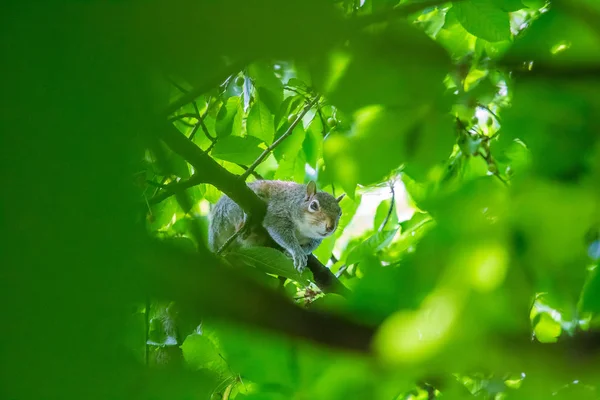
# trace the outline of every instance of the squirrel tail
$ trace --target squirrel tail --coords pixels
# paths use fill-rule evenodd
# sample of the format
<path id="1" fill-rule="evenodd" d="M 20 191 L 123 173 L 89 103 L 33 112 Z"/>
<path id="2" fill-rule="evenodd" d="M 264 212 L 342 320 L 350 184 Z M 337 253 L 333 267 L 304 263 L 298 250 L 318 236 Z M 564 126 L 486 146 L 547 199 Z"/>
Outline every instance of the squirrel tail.
<path id="1" fill-rule="evenodd" d="M 235 233 L 236 227 L 243 223 L 244 215 L 240 207 L 227 196 L 223 195 L 212 209 L 209 216 L 209 229 L 208 240 L 209 248 L 212 252 L 216 252 L 225 242 L 229 237 Z"/>

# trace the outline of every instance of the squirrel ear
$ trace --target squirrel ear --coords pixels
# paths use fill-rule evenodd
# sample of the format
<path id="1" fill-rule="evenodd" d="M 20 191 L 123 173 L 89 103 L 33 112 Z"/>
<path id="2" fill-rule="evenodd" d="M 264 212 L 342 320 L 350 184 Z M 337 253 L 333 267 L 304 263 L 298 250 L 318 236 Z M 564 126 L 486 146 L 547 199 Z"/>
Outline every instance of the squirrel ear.
<path id="1" fill-rule="evenodd" d="M 310 181 L 307 185 L 307 198 L 309 198 L 313 197 L 316 193 L 317 192 L 316 185 L 314 181 Z"/>
<path id="2" fill-rule="evenodd" d="M 340 196 L 336 198 L 336 202 L 340 203 L 339 202 L 345 197 L 345 194 L 344 194 L 340 195 Z"/>

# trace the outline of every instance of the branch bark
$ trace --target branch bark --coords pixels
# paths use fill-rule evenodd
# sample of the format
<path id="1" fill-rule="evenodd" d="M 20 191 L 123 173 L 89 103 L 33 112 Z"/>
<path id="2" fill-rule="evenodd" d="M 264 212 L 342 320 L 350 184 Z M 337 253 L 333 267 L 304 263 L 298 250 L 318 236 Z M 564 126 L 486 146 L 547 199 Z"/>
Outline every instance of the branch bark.
<path id="1" fill-rule="evenodd" d="M 148 248 L 144 253 L 142 264 L 148 269 L 142 275 L 147 277 L 151 295 L 156 298 L 162 298 L 176 301 L 182 312 L 193 320 L 209 318 L 225 320 L 285 334 L 290 337 L 304 339 L 334 348 L 369 353 L 371 341 L 376 331 L 373 327 L 361 324 L 333 314 L 304 309 L 295 305 L 286 297 L 261 285 L 237 270 L 233 270 L 207 251 L 191 254 L 161 243 L 149 243 Z M 214 290 L 214 287 L 228 287 L 227 291 Z"/>
<path id="2" fill-rule="evenodd" d="M 161 139 L 173 150 L 189 162 L 196 170 L 195 174 L 202 182 L 211 184 L 216 187 L 238 204 L 249 217 L 248 221 L 255 230 L 266 237 L 270 237 L 261 224 L 266 212 L 266 204 L 245 183 L 245 179 L 231 173 L 221 166 L 182 134 L 170 123 L 165 123 L 160 135 Z M 318 287 L 325 293 L 335 293 L 345 296 L 349 295 L 349 290 L 336 278 L 334 274 L 315 257 L 311 255 L 308 260 L 307 266 L 312 272 Z M 271 240 L 269 246 L 280 249 L 275 242 Z"/>

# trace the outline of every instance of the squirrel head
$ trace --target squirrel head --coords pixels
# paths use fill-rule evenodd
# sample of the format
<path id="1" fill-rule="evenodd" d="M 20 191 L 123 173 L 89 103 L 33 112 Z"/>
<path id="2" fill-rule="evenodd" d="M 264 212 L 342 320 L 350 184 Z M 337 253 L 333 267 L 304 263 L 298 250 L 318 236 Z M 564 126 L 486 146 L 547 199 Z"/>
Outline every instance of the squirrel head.
<path id="1" fill-rule="evenodd" d="M 337 199 L 331 195 L 325 192 L 318 192 L 315 183 L 312 181 L 307 184 L 305 197 L 302 204 L 303 218 L 303 222 L 300 227 L 301 231 L 305 236 L 317 239 L 322 239 L 334 233 L 338 225 L 339 219 L 342 213 L 339 203 L 345 195 L 340 195 Z"/>

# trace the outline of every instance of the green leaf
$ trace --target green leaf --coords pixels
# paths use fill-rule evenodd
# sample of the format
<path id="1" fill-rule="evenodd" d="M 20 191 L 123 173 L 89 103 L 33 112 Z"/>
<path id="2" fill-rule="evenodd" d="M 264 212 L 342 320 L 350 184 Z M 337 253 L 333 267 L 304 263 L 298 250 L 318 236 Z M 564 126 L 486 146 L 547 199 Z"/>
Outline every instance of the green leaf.
<path id="1" fill-rule="evenodd" d="M 496 42 L 511 39 L 510 22 L 508 13 L 489 0 L 467 0 L 453 3 L 453 8 L 458 20 L 467 31 L 476 36 L 491 42 Z"/>
<path id="2" fill-rule="evenodd" d="M 273 115 L 277 113 L 283 101 L 283 84 L 276 76 L 272 65 L 260 62 L 256 62 L 249 66 L 248 72 L 258 93 L 259 98 L 269 109 Z"/>
<path id="3" fill-rule="evenodd" d="M 197 248 L 194 242 L 190 239 L 186 237 L 168 237 L 163 239 L 164 243 L 165 243 L 178 249 L 185 252 L 191 253 L 196 252 Z"/>
<path id="4" fill-rule="evenodd" d="M 275 173 L 274 179 L 281 180 L 289 180 L 299 182 L 303 182 L 305 174 L 305 167 L 306 161 L 303 153 L 300 150 L 296 155 L 290 154 L 284 154 L 282 158 L 278 161 L 278 167 Z"/>
<path id="5" fill-rule="evenodd" d="M 546 313 L 542 313 L 541 317 L 533 330 L 538 341 L 542 343 L 555 343 L 560 335 L 562 331 L 560 323 L 554 320 L 551 316 Z"/>
<path id="6" fill-rule="evenodd" d="M 212 370 L 220 374 L 227 372 L 227 365 L 221 357 L 214 343 L 207 336 L 196 334 L 192 334 L 187 337 L 181 346 L 182 352 L 185 360 L 187 364 L 195 368 L 204 368 Z"/>
<path id="7" fill-rule="evenodd" d="M 264 247 L 239 248 L 228 254 L 250 266 L 267 273 L 288 278 L 308 285 L 309 281 L 305 274 L 300 274 L 295 268 L 291 259 L 287 257 L 280 251 L 275 249 Z"/>
<path id="8" fill-rule="evenodd" d="M 317 165 L 317 161 L 322 157 L 323 137 L 323 126 L 320 118 L 314 118 L 307 130 L 306 133 L 305 139 L 302 145 L 306 159 L 307 163 L 316 169 Z"/>
<path id="9" fill-rule="evenodd" d="M 293 386 L 294 378 L 293 361 L 296 353 L 292 353 L 293 346 L 285 337 L 266 334 L 252 329 L 241 329 L 235 326 L 218 327 L 219 345 L 224 351 L 223 355 L 234 374 L 238 374 L 243 378 L 259 384 L 270 384 L 275 385 L 285 390 Z"/>
<path id="10" fill-rule="evenodd" d="M 339 134 L 330 134 L 324 144 L 324 158 L 337 180 L 344 185 L 351 186 L 356 183 L 367 185 L 379 182 L 402 164 L 406 163 L 407 172 L 418 178 L 425 175 L 432 166 L 445 160 L 451 152 L 454 141 L 453 122 L 449 115 L 431 106 L 423 106 L 416 108 L 390 110 L 375 106 L 363 109 L 355 116 L 354 135 L 349 137 Z"/>
<path id="11" fill-rule="evenodd" d="M 262 140 L 268 145 L 272 144 L 274 137 L 274 117 L 264 103 L 260 101 L 256 101 L 250 109 L 247 119 L 247 130 L 248 134 Z"/>
<path id="12" fill-rule="evenodd" d="M 390 228 L 398 225 L 398 219 L 396 211 L 396 207 L 394 204 L 391 210 L 391 214 L 389 214 L 392 203 L 391 199 L 387 199 L 382 201 L 377 208 L 376 213 L 374 219 L 374 224 L 373 229 L 378 230 L 388 216 L 388 213 L 390 216 L 385 227 L 389 229 Z"/>
<path id="13" fill-rule="evenodd" d="M 560 65 L 567 68 L 573 65 L 586 66 L 596 66 L 600 61 L 600 38 L 592 27 L 588 24 L 582 24 L 578 18 L 568 13 L 561 12 L 554 8 L 541 15 L 523 35 L 519 35 L 506 57 L 514 62 L 528 60 L 552 64 L 556 67 Z M 547 79 L 544 83 L 550 83 Z"/>
<path id="14" fill-rule="evenodd" d="M 302 145 L 305 139 L 305 132 L 300 122 L 294 129 L 291 134 L 285 139 L 274 149 L 273 153 L 278 162 L 284 157 L 295 157 L 302 148 Z M 284 134 L 288 127 L 280 129 L 277 133 L 277 138 Z"/>
<path id="15" fill-rule="evenodd" d="M 154 231 L 158 230 L 168 224 L 173 218 L 173 217 L 179 208 L 178 204 L 174 196 L 172 196 L 167 199 L 157 204 L 152 207 L 151 213 L 148 217 L 148 221 L 149 223 L 148 228 L 150 231 Z"/>
<path id="16" fill-rule="evenodd" d="M 300 105 L 305 101 L 301 95 L 295 95 L 286 98 L 281 105 L 278 111 L 275 115 L 275 124 L 278 131 L 283 125 L 287 123 L 288 116 L 295 113 Z"/>
<path id="17" fill-rule="evenodd" d="M 243 137 L 233 136 L 229 136 L 219 140 L 213 149 L 211 154 L 215 157 L 223 160 L 241 164 L 250 164 L 264 151 L 259 146 L 262 142 L 261 140 L 252 136 Z"/>
<path id="18" fill-rule="evenodd" d="M 319 246 L 313 253 L 318 260 L 325 265 L 327 264 L 332 254 L 335 245 L 336 239 L 334 235 L 329 237 L 325 238 Z"/>
<path id="19" fill-rule="evenodd" d="M 376 233 L 352 249 L 346 258 L 346 264 L 350 265 L 372 256 L 385 247 L 390 244 L 390 243 L 398 229 L 394 229 L 390 230 L 386 230 Z"/>
<path id="20" fill-rule="evenodd" d="M 359 194 L 353 198 L 347 195 L 343 198 L 339 204 L 342 210 L 342 214 L 339 221 L 337 231 L 336 229 L 335 236 L 337 237 L 341 236 L 342 232 L 348 225 L 352 220 L 361 202 L 362 198 Z"/>
<path id="21" fill-rule="evenodd" d="M 349 114 L 363 107 L 374 104 L 393 107 L 416 107 L 440 99 L 444 94 L 443 80 L 450 66 L 450 59 L 441 46 L 415 27 L 403 22 L 398 21 L 383 32 L 353 40 L 349 50 L 332 55 L 326 68 L 330 71 L 329 78 L 322 91 L 328 95 L 328 99 L 338 108 Z"/>
<path id="22" fill-rule="evenodd" d="M 234 126 L 234 121 L 237 114 L 241 106 L 239 97 L 230 97 L 227 102 L 222 105 L 217 116 L 216 124 L 215 128 L 218 137 L 226 137 L 232 134 Z"/>
<path id="23" fill-rule="evenodd" d="M 415 212 L 412 217 L 408 220 L 401 223 L 400 224 L 402 234 L 416 230 L 431 220 L 430 214 L 419 212 Z"/>
<path id="24" fill-rule="evenodd" d="M 457 18 L 455 9 L 451 8 L 446 14 L 445 23 L 442 29 L 438 33 L 436 38 L 439 43 L 450 52 L 453 58 L 460 59 L 473 52 L 475 48 L 477 37 L 468 32 L 460 23 Z"/>
<path id="25" fill-rule="evenodd" d="M 464 165 L 464 174 L 463 176 L 464 180 L 469 180 L 489 175 L 488 174 L 488 165 L 486 161 L 482 157 L 472 156 L 467 159 Z"/>
<path id="26" fill-rule="evenodd" d="M 586 312 L 600 313 L 600 274 L 597 266 L 596 270 L 591 273 L 585 285 L 582 296 L 581 305 L 581 311 Z"/>

